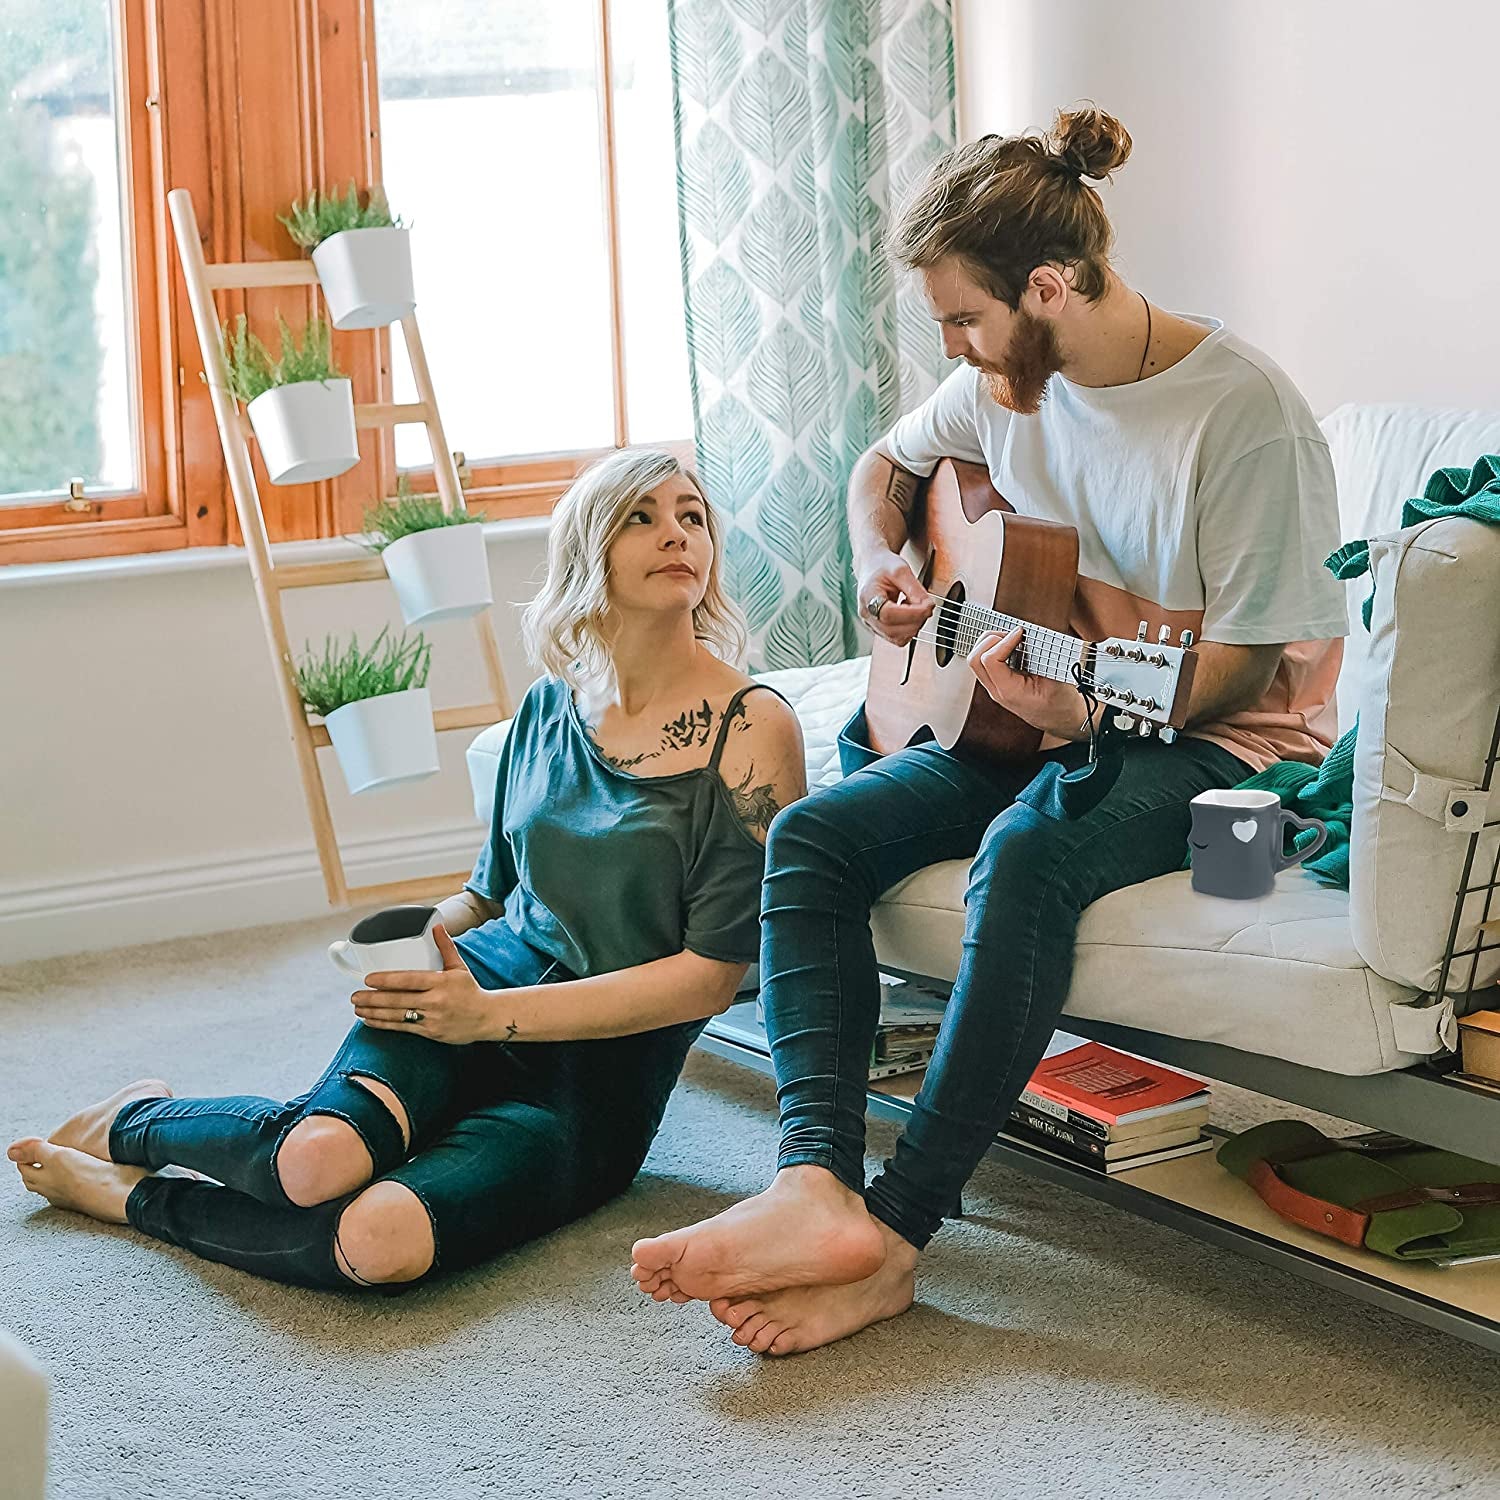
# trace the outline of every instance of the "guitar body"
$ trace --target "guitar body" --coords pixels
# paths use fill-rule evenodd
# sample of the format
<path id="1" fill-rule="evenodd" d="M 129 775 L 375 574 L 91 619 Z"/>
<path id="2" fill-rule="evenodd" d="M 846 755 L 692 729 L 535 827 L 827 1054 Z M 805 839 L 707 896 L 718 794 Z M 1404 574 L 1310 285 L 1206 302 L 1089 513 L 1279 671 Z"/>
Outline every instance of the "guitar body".
<path id="1" fill-rule="evenodd" d="M 1000 758 L 1017 758 L 1037 751 L 1042 733 L 994 701 L 975 678 L 966 661 L 973 631 L 965 632 L 956 611 L 965 601 L 1057 632 L 1067 632 L 1076 587 L 1079 546 L 1076 530 L 1060 523 L 1020 516 L 992 486 L 986 467 L 947 458 L 938 464 L 914 513 L 911 544 L 919 558 L 912 565 L 926 588 L 942 602 L 916 641 L 902 649 L 877 636 L 873 643 L 866 711 L 870 744 L 883 755 L 902 749 L 928 732 L 946 749 L 960 747 Z"/>

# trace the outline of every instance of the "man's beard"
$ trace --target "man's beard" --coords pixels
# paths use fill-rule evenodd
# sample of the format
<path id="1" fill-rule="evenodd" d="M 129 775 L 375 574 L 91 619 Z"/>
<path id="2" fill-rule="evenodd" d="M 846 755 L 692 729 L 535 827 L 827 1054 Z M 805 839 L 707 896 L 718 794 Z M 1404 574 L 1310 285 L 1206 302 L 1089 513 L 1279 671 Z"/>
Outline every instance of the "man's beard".
<path id="1" fill-rule="evenodd" d="M 1052 322 L 1035 317 L 1021 308 L 1018 313 L 1003 361 L 997 368 L 981 367 L 988 390 L 997 404 L 1018 414 L 1033 415 L 1039 411 L 1050 377 L 1062 367 Z"/>

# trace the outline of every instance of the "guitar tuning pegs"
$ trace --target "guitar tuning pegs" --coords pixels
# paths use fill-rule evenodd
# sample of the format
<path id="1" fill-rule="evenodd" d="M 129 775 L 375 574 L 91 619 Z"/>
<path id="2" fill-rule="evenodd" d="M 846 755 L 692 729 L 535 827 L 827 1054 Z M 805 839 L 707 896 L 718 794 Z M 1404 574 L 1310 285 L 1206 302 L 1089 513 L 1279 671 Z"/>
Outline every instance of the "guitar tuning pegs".
<path id="1" fill-rule="evenodd" d="M 1170 625 L 1164 624 L 1159 627 L 1157 638 L 1158 644 L 1165 644 L 1169 642 L 1170 638 Z"/>
<path id="2" fill-rule="evenodd" d="M 1115 726 L 1124 732 L 1129 732 L 1135 728 L 1136 721 L 1134 717 L 1121 713 L 1116 713 L 1114 720 Z"/>
<path id="3" fill-rule="evenodd" d="M 1106 655 L 1115 658 L 1121 657 L 1124 653 L 1124 649 L 1115 642 L 1110 642 L 1104 649 Z"/>
<path id="4" fill-rule="evenodd" d="M 1129 648 L 1124 654 L 1128 660 L 1139 662 L 1145 660 L 1145 653 L 1137 646 Z"/>
<path id="5" fill-rule="evenodd" d="M 1173 743 L 1178 736 L 1178 731 L 1170 726 L 1165 726 L 1159 732 L 1159 737 L 1162 742 L 1169 745 Z"/>
<path id="6" fill-rule="evenodd" d="M 1185 649 L 1191 647 L 1195 638 L 1195 634 L 1193 630 L 1189 629 L 1183 629 L 1180 634 L 1179 638 L 1181 646 Z"/>
<path id="7" fill-rule="evenodd" d="M 1145 738 L 1150 737 L 1153 731 L 1153 724 L 1148 720 L 1142 719 L 1137 726 L 1137 733 L 1140 737 Z"/>
<path id="8" fill-rule="evenodd" d="M 1164 654 L 1159 651 L 1150 655 L 1147 659 L 1150 664 L 1159 668 L 1164 667 L 1167 663 L 1167 659 Z"/>
<path id="9" fill-rule="evenodd" d="M 1143 620 L 1138 623 L 1137 641 L 1145 641 L 1149 627 L 1147 622 Z"/>

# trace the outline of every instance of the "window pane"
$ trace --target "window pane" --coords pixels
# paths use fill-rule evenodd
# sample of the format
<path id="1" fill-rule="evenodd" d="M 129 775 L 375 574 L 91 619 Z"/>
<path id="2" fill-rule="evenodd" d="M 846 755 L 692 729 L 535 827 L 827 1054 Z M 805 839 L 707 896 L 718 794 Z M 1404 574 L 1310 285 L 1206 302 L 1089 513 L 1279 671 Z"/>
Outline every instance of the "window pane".
<path id="1" fill-rule="evenodd" d="M 424 0 L 378 0 L 375 6 L 384 184 L 393 210 L 413 225 L 413 255 L 423 339 L 449 443 L 472 461 L 613 444 L 608 260 L 603 218 L 595 54 L 596 0 Z M 397 463 L 408 468 L 431 461 L 421 427 L 397 428 Z M 401 340 L 392 339 L 397 401 L 416 397 Z"/>
<path id="2" fill-rule="evenodd" d="M 618 0 L 611 6 L 618 179 L 621 227 L 628 426 L 633 443 L 689 440 L 693 432 L 681 274 L 666 0 Z"/>
<path id="3" fill-rule="evenodd" d="M 7 206 L 0 218 L 0 503 L 38 492 L 65 491 L 70 478 L 82 477 L 91 491 L 133 489 L 138 484 L 134 412 L 134 364 L 125 296 L 125 223 L 122 214 L 122 154 L 116 83 L 115 7 L 110 0 L 4 0 L 0 34 L 0 200 Z"/>

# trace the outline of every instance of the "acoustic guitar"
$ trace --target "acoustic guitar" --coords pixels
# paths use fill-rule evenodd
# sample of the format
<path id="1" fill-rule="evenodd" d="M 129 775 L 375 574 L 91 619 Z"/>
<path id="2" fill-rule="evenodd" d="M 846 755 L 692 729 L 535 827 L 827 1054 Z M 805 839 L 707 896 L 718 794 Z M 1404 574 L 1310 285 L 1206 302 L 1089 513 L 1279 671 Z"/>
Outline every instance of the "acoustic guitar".
<path id="1" fill-rule="evenodd" d="M 967 657 L 982 636 L 1024 628 L 1023 641 L 1008 662 L 1014 669 L 1088 687 L 1103 709 L 1114 710 L 1114 728 L 1171 742 L 1185 722 L 1196 658 L 1192 630 L 1182 629 L 1177 645 L 1169 644 L 1170 626 L 1161 624 L 1151 642 L 1149 621 L 1140 622 L 1135 640 L 1087 641 L 1067 631 L 1077 583 L 1078 534 L 1071 526 L 1021 515 L 994 489 L 984 466 L 948 459 L 940 462 L 914 506 L 908 555 L 923 586 L 940 601 L 917 637 L 903 648 L 875 636 L 865 710 L 871 747 L 884 755 L 929 737 L 948 750 L 957 746 L 1009 760 L 1035 753 L 1043 733 L 994 701 L 967 666 Z"/>

